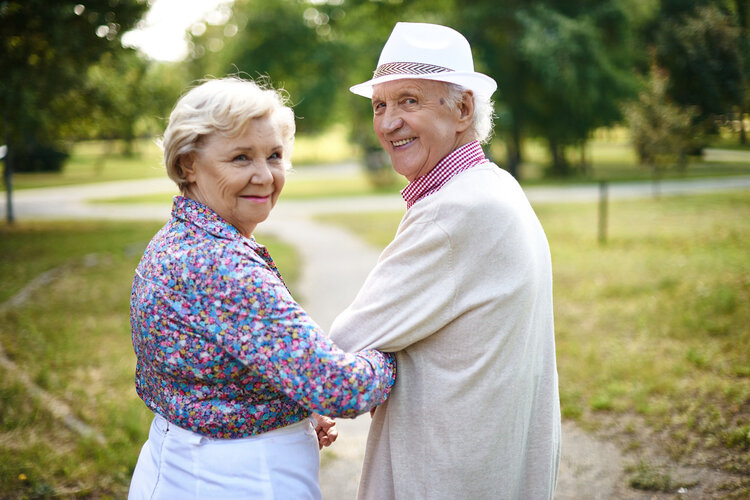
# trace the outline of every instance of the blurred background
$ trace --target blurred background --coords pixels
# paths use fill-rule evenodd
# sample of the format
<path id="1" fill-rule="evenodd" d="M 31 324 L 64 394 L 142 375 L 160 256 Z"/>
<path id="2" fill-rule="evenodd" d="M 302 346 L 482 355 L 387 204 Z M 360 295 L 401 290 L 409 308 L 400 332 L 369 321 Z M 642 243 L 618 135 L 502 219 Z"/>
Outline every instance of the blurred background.
<path id="1" fill-rule="evenodd" d="M 497 80 L 495 133 L 486 154 L 522 182 L 549 236 L 553 257 L 561 395 L 564 419 L 591 435 L 617 445 L 627 459 L 615 477 L 626 491 L 649 492 L 649 498 L 750 498 L 750 143 L 750 4 L 745 0 L 136 0 L 26 0 L 0 2 L 0 155 L 4 175 L 0 260 L 0 498 L 122 498 L 151 420 L 132 389 L 133 363 L 127 312 L 131 274 L 146 243 L 167 217 L 173 188 L 166 179 L 156 142 L 179 95 L 205 77 L 233 74 L 267 79 L 286 90 L 298 118 L 294 167 L 280 205 L 298 206 L 309 219 L 346 230 L 380 250 L 393 238 L 402 210 L 388 208 L 405 182 L 395 176 L 373 133 L 369 101 L 349 93 L 348 87 L 371 77 L 384 41 L 397 21 L 445 23 L 464 34 L 473 47 L 476 69 Z M 296 246 L 268 231 L 264 241 L 304 305 L 303 262 Z M 84 196 L 84 186 L 100 186 L 88 196 L 94 214 L 78 220 L 61 208 L 65 196 Z M 666 187 L 721 180 L 721 192 L 672 195 Z M 347 208 L 374 196 L 376 209 L 313 210 L 302 204 L 337 199 Z M 593 197 L 541 196 L 551 189 L 589 189 Z M 616 198 L 617 186 L 648 185 L 638 196 Z M 98 220 L 94 213 L 118 213 L 124 221 Z M 130 216 L 134 206 L 151 217 Z M 587 492 L 582 498 L 616 498 Z M 335 461 L 335 448 L 323 459 Z"/>

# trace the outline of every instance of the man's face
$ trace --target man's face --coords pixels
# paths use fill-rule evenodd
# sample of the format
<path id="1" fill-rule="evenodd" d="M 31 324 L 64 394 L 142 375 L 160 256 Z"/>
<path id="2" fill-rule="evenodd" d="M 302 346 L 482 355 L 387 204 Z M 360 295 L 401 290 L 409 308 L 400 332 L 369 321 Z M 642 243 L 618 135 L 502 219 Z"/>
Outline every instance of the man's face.
<path id="1" fill-rule="evenodd" d="M 460 107 L 452 110 L 447 101 L 448 89 L 446 84 L 430 80 L 412 79 L 402 79 L 375 85 L 372 97 L 374 115 L 373 122 L 374 130 L 382 146 L 389 154 L 395 171 L 412 181 L 426 174 L 435 167 L 438 162 L 458 147 L 461 134 L 466 128 L 462 120 Z"/>

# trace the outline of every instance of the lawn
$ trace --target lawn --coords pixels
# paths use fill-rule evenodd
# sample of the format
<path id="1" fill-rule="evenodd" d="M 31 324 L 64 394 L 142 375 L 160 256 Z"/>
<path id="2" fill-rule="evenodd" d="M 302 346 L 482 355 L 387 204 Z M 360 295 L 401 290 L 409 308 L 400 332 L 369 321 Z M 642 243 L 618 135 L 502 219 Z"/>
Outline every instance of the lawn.
<path id="1" fill-rule="evenodd" d="M 610 203 L 608 241 L 600 245 L 597 236 L 597 206 L 591 203 L 535 206 L 550 241 L 555 285 L 555 316 L 562 410 L 564 418 L 577 420 L 582 426 L 619 442 L 650 467 L 661 467 L 662 462 L 708 466 L 730 474 L 724 492 L 717 492 L 715 498 L 747 498 L 750 494 L 750 257 L 750 192 L 619 202 Z M 393 238 L 401 213 L 324 216 L 321 221 L 343 225 L 381 248 Z M 667 490 L 674 491 L 680 485 L 673 481 Z"/>
<path id="2" fill-rule="evenodd" d="M 587 203 L 535 206 L 550 240 L 554 270 L 556 329 L 563 416 L 619 442 L 635 456 L 644 458 L 635 471 L 639 482 L 664 461 L 709 465 L 733 476 L 716 498 L 746 498 L 750 490 L 750 258 L 750 191 L 725 194 L 611 203 L 609 238 L 602 246 L 597 239 L 596 205 Z M 133 391 L 134 358 L 130 342 L 127 309 L 132 272 L 147 241 L 158 228 L 154 223 L 40 222 L 0 228 L 0 342 L 8 358 L 40 387 L 72 408 L 75 416 L 104 435 L 105 445 L 81 437 L 60 424 L 5 366 L 0 371 L 0 498 L 71 497 L 122 498 L 151 417 Z M 350 228 L 380 248 L 393 237 L 400 213 L 326 216 L 323 220 Z M 290 282 L 299 268 L 294 251 L 262 237 Z M 29 290 L 24 303 L 7 305 L 33 279 L 51 270 L 56 273 L 45 285 Z M 655 439 L 661 455 L 652 456 Z M 643 487 L 656 488 L 653 480 Z"/>
<path id="3" fill-rule="evenodd" d="M 157 143 L 157 138 L 145 138 L 136 140 L 132 154 L 127 155 L 123 153 L 123 144 L 119 141 L 83 141 L 74 144 L 70 156 L 60 173 L 15 173 L 13 180 L 15 189 L 20 189 L 92 183 L 166 176 L 163 165 L 162 152 Z M 317 136 L 301 136 L 296 138 L 293 153 L 292 162 L 298 168 L 349 161 L 357 157 L 357 149 L 346 142 L 345 130 L 341 127 L 335 127 Z M 3 183 L 2 190 L 7 189 Z"/>
<path id="4" fill-rule="evenodd" d="M 16 368 L 0 363 L 0 499 L 38 498 L 124 498 L 140 447 L 146 438 L 152 415 L 136 396 L 133 384 L 135 358 L 131 346 L 128 310 L 130 287 L 134 269 L 146 244 L 159 227 L 152 223 L 47 222 L 19 224 L 12 228 L 0 227 L 0 346 Z M 25 373 L 33 383 L 70 408 L 74 417 L 101 433 L 105 443 L 79 436 L 52 416 L 48 407 L 30 393 L 15 370 Z M 295 255 L 288 247 L 262 237 L 258 239 L 267 245 L 287 280 L 294 282 L 299 267 Z M 25 287 L 40 275 L 50 278 L 38 287 Z M 15 298 L 25 288 L 25 300 L 17 302 Z"/>
<path id="5" fill-rule="evenodd" d="M 661 460 L 709 465 L 733 475 L 734 480 L 715 498 L 750 498 L 750 294 L 750 192 L 610 203 L 608 241 L 603 245 L 597 241 L 597 209 L 592 203 L 535 206 L 550 239 L 555 277 L 555 309 L 562 409 L 566 418 L 621 442 L 626 449 L 644 458 L 646 473 Z M 71 497 L 122 498 L 151 417 L 132 390 L 134 360 L 130 343 L 127 309 L 132 272 L 144 247 L 157 228 L 153 223 L 39 222 L 0 228 L 0 345 L 7 356 L 39 386 L 72 408 L 76 417 L 104 434 L 104 446 L 69 431 L 0 364 L 0 498 Z M 71 168 L 56 178 L 16 176 L 20 187 L 163 175 L 157 154 L 141 145 L 137 159 L 108 155 L 103 167 L 95 165 L 103 144 L 86 143 L 77 148 Z M 296 198 L 373 193 L 364 175 L 359 171 L 309 180 L 300 166 L 298 179 L 291 173 L 283 198 Z M 326 216 L 325 221 L 349 227 L 379 248 L 393 237 L 401 214 L 378 214 Z M 602 137 L 589 155 L 600 169 L 616 172 L 626 151 L 615 138 Z M 263 237 L 292 288 L 299 265 L 291 249 Z M 11 307 L 7 305 L 31 281 L 49 271 L 50 281 L 30 291 L 24 302 Z M 690 165 L 688 172 L 718 173 L 711 164 Z M 722 173 L 749 171 L 747 164 L 724 164 Z M 647 455 L 656 439 L 661 456 Z"/>
<path id="6" fill-rule="evenodd" d="M 155 140 L 146 138 L 136 142 L 133 154 L 129 156 L 122 154 L 122 145 L 116 141 L 86 141 L 73 145 L 71 156 L 60 173 L 14 174 L 14 189 L 91 183 L 166 176 L 162 163 L 161 151 Z M 524 142 L 524 161 L 519 170 L 522 181 L 527 184 L 538 183 L 558 183 L 635 180 L 651 179 L 653 173 L 638 165 L 626 132 L 622 128 L 598 130 L 586 145 L 585 157 L 590 164 L 584 173 L 577 166 L 581 152 L 571 149 L 569 158 L 573 166 L 570 177 L 565 179 L 549 179 L 544 177 L 545 167 L 549 162 L 545 143 L 537 138 Z M 350 162 L 361 163 L 361 156 L 357 148 L 346 141 L 346 128 L 338 126 L 316 136 L 300 136 L 296 139 L 292 161 L 295 169 L 301 174 L 318 166 Z M 289 199 L 331 196 L 347 196 L 398 191 L 403 185 L 402 181 L 394 177 L 393 185 L 383 188 L 375 188 L 362 169 L 345 175 L 330 176 L 311 183 L 304 175 L 289 174 L 284 196 Z M 670 169 L 663 173 L 664 178 L 750 174 L 750 161 L 721 162 L 692 158 L 685 170 Z M 505 152 L 502 141 L 494 141 L 486 150 L 499 165 L 505 165 Z M 171 195 L 165 194 L 117 200 L 123 202 L 153 202 L 168 201 Z M 725 148 L 740 148 L 728 138 L 719 138 L 716 145 Z"/>

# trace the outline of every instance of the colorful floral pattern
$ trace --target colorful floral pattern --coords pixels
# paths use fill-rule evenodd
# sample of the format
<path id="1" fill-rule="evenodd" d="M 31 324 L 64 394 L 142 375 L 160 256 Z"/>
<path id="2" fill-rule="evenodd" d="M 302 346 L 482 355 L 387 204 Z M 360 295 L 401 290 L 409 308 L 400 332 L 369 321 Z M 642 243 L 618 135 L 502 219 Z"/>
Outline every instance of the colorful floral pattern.
<path id="1" fill-rule="evenodd" d="M 133 345 L 137 357 L 136 390 L 150 409 L 179 426 L 213 438 L 233 438 L 250 436 L 294 423 L 308 416 L 311 411 L 334 416 L 353 417 L 383 402 L 395 380 L 395 362 L 392 355 L 370 350 L 355 354 L 343 352 L 326 336 L 290 295 L 266 249 L 252 239 L 247 239 L 207 207 L 193 200 L 179 196 L 175 198 L 171 219 L 150 242 L 136 271 L 131 298 L 131 324 Z"/>

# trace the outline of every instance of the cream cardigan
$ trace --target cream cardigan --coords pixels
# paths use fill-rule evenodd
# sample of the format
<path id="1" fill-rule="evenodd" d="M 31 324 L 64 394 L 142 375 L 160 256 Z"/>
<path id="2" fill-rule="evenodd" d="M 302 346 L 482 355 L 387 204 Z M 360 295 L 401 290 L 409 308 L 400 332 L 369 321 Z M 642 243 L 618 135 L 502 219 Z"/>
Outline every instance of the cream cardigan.
<path id="1" fill-rule="evenodd" d="M 330 337 L 347 351 L 372 347 L 397 353 L 397 380 L 388 400 L 377 409 L 371 424 L 358 496 L 362 499 L 451 499 L 547 499 L 553 496 L 560 456 L 560 414 L 554 338 L 550 252 L 544 231 L 518 183 L 506 172 L 489 162 L 458 174 L 435 193 L 417 202 L 403 217 L 393 242 L 385 249 L 352 304 L 335 319 Z"/>

